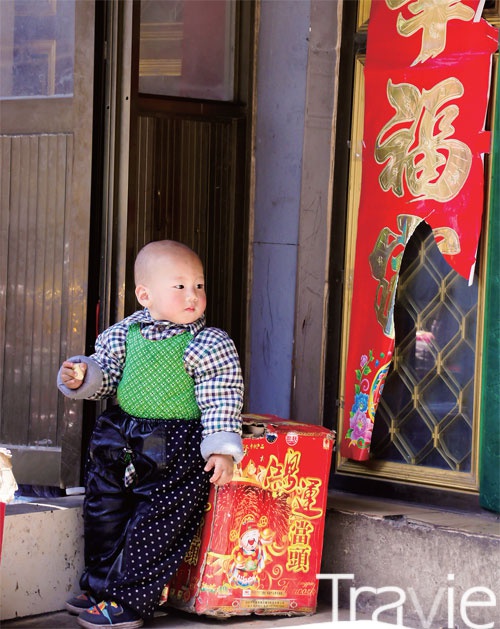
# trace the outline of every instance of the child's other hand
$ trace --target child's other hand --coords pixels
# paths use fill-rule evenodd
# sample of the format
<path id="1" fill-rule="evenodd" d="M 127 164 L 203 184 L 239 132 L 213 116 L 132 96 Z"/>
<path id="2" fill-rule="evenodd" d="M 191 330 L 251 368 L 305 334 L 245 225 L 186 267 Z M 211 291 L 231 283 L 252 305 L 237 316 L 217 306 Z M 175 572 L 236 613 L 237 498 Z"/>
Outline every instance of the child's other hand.
<path id="1" fill-rule="evenodd" d="M 213 474 L 210 478 L 210 482 L 217 486 L 221 486 L 231 481 L 233 477 L 234 465 L 233 457 L 231 455 L 215 454 L 210 456 L 204 469 L 206 472 L 213 470 Z"/>
<path id="2" fill-rule="evenodd" d="M 87 369 L 87 364 L 83 362 L 75 363 L 68 361 L 64 361 L 61 370 L 61 380 L 65 386 L 72 390 L 77 389 L 82 385 Z"/>

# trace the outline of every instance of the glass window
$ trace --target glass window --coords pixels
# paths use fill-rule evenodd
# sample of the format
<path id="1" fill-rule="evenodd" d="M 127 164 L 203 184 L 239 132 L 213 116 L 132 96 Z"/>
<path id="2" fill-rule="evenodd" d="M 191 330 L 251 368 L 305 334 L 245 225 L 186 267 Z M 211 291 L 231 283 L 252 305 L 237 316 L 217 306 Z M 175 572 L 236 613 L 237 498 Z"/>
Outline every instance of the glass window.
<path id="1" fill-rule="evenodd" d="M 480 261 L 486 250 L 481 248 L 472 285 L 451 268 L 440 252 L 430 227 L 422 221 L 406 245 L 399 274 L 394 308 L 395 342 L 394 355 L 375 416 L 369 460 L 361 463 L 337 456 L 336 484 L 343 489 L 366 490 L 390 496 L 397 482 L 412 486 L 407 495 L 429 497 L 420 488 L 437 488 L 441 500 L 443 490 L 473 495 L 478 491 L 480 413 L 484 299 L 484 269 Z M 348 155 L 349 171 L 339 169 L 334 187 L 346 189 L 346 232 L 344 264 L 346 281 L 343 293 L 342 349 L 340 353 L 339 421 L 343 421 L 343 411 L 346 351 L 352 305 L 352 276 L 356 261 L 356 236 L 362 172 L 362 148 L 365 101 L 363 68 L 371 0 L 360 0 L 346 8 L 346 30 L 343 35 L 352 45 L 340 63 L 348 70 L 354 60 L 352 83 L 340 90 L 342 104 L 352 112 L 350 133 L 345 132 L 350 150 L 347 154 L 340 140 L 337 146 L 336 163 Z M 484 17 L 496 25 L 499 20 L 499 2 L 486 2 Z M 487 168 L 485 188 L 489 186 L 492 174 Z M 356 23 L 356 32 L 347 26 Z M 351 12 L 357 10 L 356 22 Z"/>
<path id="2" fill-rule="evenodd" d="M 229 101 L 233 99 L 235 31 L 235 16 L 236 2 L 232 0 L 142 0 L 141 5 L 139 78 L 139 92 L 147 94 Z"/>
<path id="3" fill-rule="evenodd" d="M 472 472 L 475 358 L 478 286 L 477 276 L 472 286 L 449 266 L 439 251 L 430 228 L 423 222 L 411 238 L 406 248 L 400 272 L 395 309 L 396 346 L 392 370 L 388 376 L 375 419 L 372 443 L 372 458 L 459 472 Z"/>
<path id="4" fill-rule="evenodd" d="M 75 0 L 3 0 L 0 4 L 0 98 L 22 98 L 71 96 L 73 92 L 74 44 L 75 30 Z"/>

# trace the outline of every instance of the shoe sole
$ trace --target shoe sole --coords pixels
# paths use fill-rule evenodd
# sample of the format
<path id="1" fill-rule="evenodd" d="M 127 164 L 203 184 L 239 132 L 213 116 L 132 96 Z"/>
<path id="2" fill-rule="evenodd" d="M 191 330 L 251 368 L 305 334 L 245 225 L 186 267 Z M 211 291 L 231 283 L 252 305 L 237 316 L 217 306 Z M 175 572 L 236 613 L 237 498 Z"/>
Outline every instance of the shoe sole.
<path id="1" fill-rule="evenodd" d="M 92 623 L 83 619 L 80 617 L 78 617 L 77 621 L 80 625 L 89 629 L 107 629 L 115 627 L 119 629 L 136 629 L 143 626 L 144 622 L 142 619 L 134 620 L 120 623 L 120 622 L 112 624 L 107 623 L 105 624 Z"/>

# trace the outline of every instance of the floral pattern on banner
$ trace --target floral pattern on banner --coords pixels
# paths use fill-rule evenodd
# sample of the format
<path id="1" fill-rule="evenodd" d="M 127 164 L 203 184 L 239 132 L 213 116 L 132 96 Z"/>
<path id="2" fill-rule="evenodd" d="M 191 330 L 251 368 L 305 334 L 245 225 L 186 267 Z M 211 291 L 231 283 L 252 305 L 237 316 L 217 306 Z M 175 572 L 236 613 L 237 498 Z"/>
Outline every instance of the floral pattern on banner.
<path id="1" fill-rule="evenodd" d="M 359 369 L 355 370 L 356 379 L 354 388 L 355 390 L 354 401 L 350 411 L 350 421 L 346 436 L 351 445 L 355 445 L 362 450 L 370 447 L 375 413 L 383 388 L 386 376 L 390 366 L 390 360 L 379 367 L 381 361 L 374 358 L 373 352 L 370 348 L 368 355 L 361 355 Z M 372 363 L 378 368 L 374 377 L 370 377 L 373 372 Z M 384 359 L 386 354 L 380 353 L 380 359 Z M 392 357 L 392 351 L 388 351 L 388 358 Z"/>

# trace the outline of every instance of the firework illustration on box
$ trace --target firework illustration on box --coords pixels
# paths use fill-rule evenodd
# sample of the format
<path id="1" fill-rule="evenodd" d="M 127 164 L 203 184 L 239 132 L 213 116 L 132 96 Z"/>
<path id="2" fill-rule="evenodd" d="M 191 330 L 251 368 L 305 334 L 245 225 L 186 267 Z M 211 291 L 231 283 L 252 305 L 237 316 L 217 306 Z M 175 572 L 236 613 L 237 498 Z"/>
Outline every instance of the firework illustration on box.
<path id="1" fill-rule="evenodd" d="M 323 427 L 291 421 L 268 415 L 244 415 L 244 455 L 230 484 L 211 490 L 204 520 L 178 572 L 164 593 L 163 599 L 171 605 L 190 612 L 218 616 L 250 614 L 294 615 L 315 613 L 318 583 L 316 576 L 320 570 L 328 480 L 335 433 Z"/>

